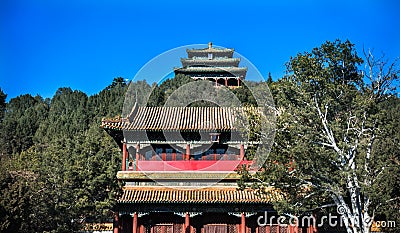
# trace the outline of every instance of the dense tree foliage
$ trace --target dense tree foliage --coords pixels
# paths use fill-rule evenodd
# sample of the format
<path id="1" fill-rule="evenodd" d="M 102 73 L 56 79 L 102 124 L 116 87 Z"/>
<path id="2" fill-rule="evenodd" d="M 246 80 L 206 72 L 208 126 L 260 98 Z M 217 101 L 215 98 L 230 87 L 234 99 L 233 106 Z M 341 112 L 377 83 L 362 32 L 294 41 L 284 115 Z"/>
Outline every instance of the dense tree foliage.
<path id="1" fill-rule="evenodd" d="M 189 76 L 179 74 L 172 79 L 168 79 L 163 82 L 159 85 L 154 84 L 148 101 L 146 106 L 163 106 L 170 95 L 176 90 L 180 87 L 193 81 Z"/>
<path id="2" fill-rule="evenodd" d="M 310 52 L 302 53 L 290 59 L 288 66 L 288 75 L 277 82 L 270 85 L 276 102 L 278 118 L 276 140 L 263 171 L 252 175 L 245 172 L 243 181 L 256 180 L 253 185 L 262 189 L 266 186 L 274 186 L 282 190 L 286 198 L 276 203 L 275 207 L 282 213 L 297 215 L 316 212 L 328 206 L 334 206 L 330 211 L 335 214 L 342 214 L 346 231 L 350 233 L 369 232 L 373 220 L 381 220 L 379 214 L 386 210 L 398 209 L 385 217 L 389 220 L 398 220 L 399 193 L 397 188 L 400 184 L 398 175 L 400 171 L 398 120 L 393 119 L 400 119 L 399 103 L 396 91 L 392 88 L 398 79 L 399 71 L 392 65 L 387 68 L 385 61 L 374 59 L 371 54 L 366 54 L 365 62 L 357 54 L 352 43 L 337 41 L 327 42 Z M 367 71 L 360 72 L 361 63 L 367 67 Z M 336 213 L 336 207 L 341 210 Z"/>
<path id="3" fill-rule="evenodd" d="M 6 108 L 6 112 L 1 125 L 0 150 L 2 155 L 17 153 L 27 149 L 33 145 L 33 140 L 37 130 L 47 117 L 48 111 L 48 105 L 47 100 L 43 100 L 40 96 L 33 97 L 30 95 L 23 95 L 10 100 Z"/>
<path id="4" fill-rule="evenodd" d="M 2 120 L 3 119 L 6 107 L 6 99 L 7 95 L 3 92 L 1 88 L 0 89 L 0 124 Z"/>
<path id="5" fill-rule="evenodd" d="M 70 232 L 79 228 L 81 223 L 93 221 L 110 221 L 111 211 L 117 193 L 119 189 L 115 177 L 120 165 L 120 152 L 117 145 L 100 126 L 101 117 L 114 117 L 121 114 L 127 85 L 122 78 L 116 78 L 111 84 L 98 94 L 89 97 L 80 91 L 74 91 L 69 88 L 59 88 L 51 100 L 44 100 L 38 96 L 23 95 L 12 99 L 5 105 L 4 118 L 0 125 L 1 129 L 1 144 L 0 183 L 1 187 L 0 200 L 0 232 Z"/>

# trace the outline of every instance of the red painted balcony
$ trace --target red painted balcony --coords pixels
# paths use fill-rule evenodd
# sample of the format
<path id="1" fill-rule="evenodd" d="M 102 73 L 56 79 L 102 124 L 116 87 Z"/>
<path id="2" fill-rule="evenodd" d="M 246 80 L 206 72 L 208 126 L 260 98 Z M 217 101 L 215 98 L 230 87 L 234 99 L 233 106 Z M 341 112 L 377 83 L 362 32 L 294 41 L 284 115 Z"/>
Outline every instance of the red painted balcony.
<path id="1" fill-rule="evenodd" d="M 170 161 L 161 161 L 163 160 L 156 161 L 142 160 L 138 160 L 136 164 L 131 164 L 128 167 L 128 171 L 234 171 L 240 169 L 244 166 L 248 169 L 253 163 L 253 161 L 241 160 L 192 160 Z"/>

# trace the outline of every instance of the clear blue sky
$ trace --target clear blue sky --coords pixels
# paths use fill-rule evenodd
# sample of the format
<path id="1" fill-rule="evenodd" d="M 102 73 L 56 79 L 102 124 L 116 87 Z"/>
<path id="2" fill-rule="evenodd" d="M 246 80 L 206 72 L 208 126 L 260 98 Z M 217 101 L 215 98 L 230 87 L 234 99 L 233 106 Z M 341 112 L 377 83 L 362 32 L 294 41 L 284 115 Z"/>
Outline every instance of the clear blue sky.
<path id="1" fill-rule="evenodd" d="M 216 45 L 233 48 L 252 62 L 265 77 L 270 71 L 275 79 L 282 76 L 285 70 L 284 64 L 293 56 L 300 52 L 308 51 L 328 40 L 347 39 L 356 44 L 360 54 L 364 48 L 373 48 L 376 54 L 386 53 L 387 57 L 393 59 L 400 56 L 400 1 L 374 0 L 354 1 L 350 0 L 316 1 L 234 1 L 188 1 L 142 1 L 116 0 L 112 1 L 90 0 L 70 0 L 66 1 L 42 0 L 0 0 L 0 88 L 8 95 L 8 99 L 27 93 L 51 98 L 59 87 L 68 87 L 85 92 L 89 95 L 97 93 L 111 83 L 114 77 L 122 76 L 131 80 L 142 66 L 151 59 L 161 53 L 179 46 L 191 44 L 205 44 L 211 41 Z"/>

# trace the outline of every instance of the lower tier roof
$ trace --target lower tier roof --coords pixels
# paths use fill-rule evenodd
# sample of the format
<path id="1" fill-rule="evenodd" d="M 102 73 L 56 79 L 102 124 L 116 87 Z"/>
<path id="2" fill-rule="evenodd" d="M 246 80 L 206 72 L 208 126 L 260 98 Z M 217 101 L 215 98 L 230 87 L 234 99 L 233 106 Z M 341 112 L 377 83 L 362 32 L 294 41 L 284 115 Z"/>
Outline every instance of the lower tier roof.
<path id="1" fill-rule="evenodd" d="M 259 193 L 253 190 L 239 190 L 234 187 L 216 187 L 200 188 L 196 189 L 192 188 L 172 188 L 160 186 L 125 186 L 123 189 L 123 194 L 117 202 L 123 204 L 160 204 L 165 203 L 188 204 L 211 204 L 215 203 L 224 204 L 269 204 L 283 198 L 277 189 L 272 188 L 263 193 Z"/>
<path id="2" fill-rule="evenodd" d="M 213 130 L 226 131 L 235 130 L 240 122 L 239 119 L 246 117 L 246 112 L 255 111 L 261 113 L 258 108 L 246 107 L 137 107 L 132 111 L 136 114 L 131 114 L 130 119 L 125 118 L 107 119 L 102 119 L 101 127 L 105 129 L 110 129 L 136 131 L 155 130 L 153 131 L 166 130 L 182 130 L 186 131 L 195 130 Z"/>

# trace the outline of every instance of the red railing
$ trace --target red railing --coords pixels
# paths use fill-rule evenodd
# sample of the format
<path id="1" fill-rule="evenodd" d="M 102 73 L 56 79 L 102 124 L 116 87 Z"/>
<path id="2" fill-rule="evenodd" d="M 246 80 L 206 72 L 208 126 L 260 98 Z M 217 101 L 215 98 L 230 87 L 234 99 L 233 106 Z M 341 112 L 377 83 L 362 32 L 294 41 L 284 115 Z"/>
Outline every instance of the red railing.
<path id="1" fill-rule="evenodd" d="M 241 160 L 193 160 L 171 161 L 158 161 L 138 160 L 137 163 L 132 165 L 128 167 L 128 170 L 133 171 L 233 171 L 242 168 L 243 165 L 249 168 L 253 163 L 253 161 Z"/>

